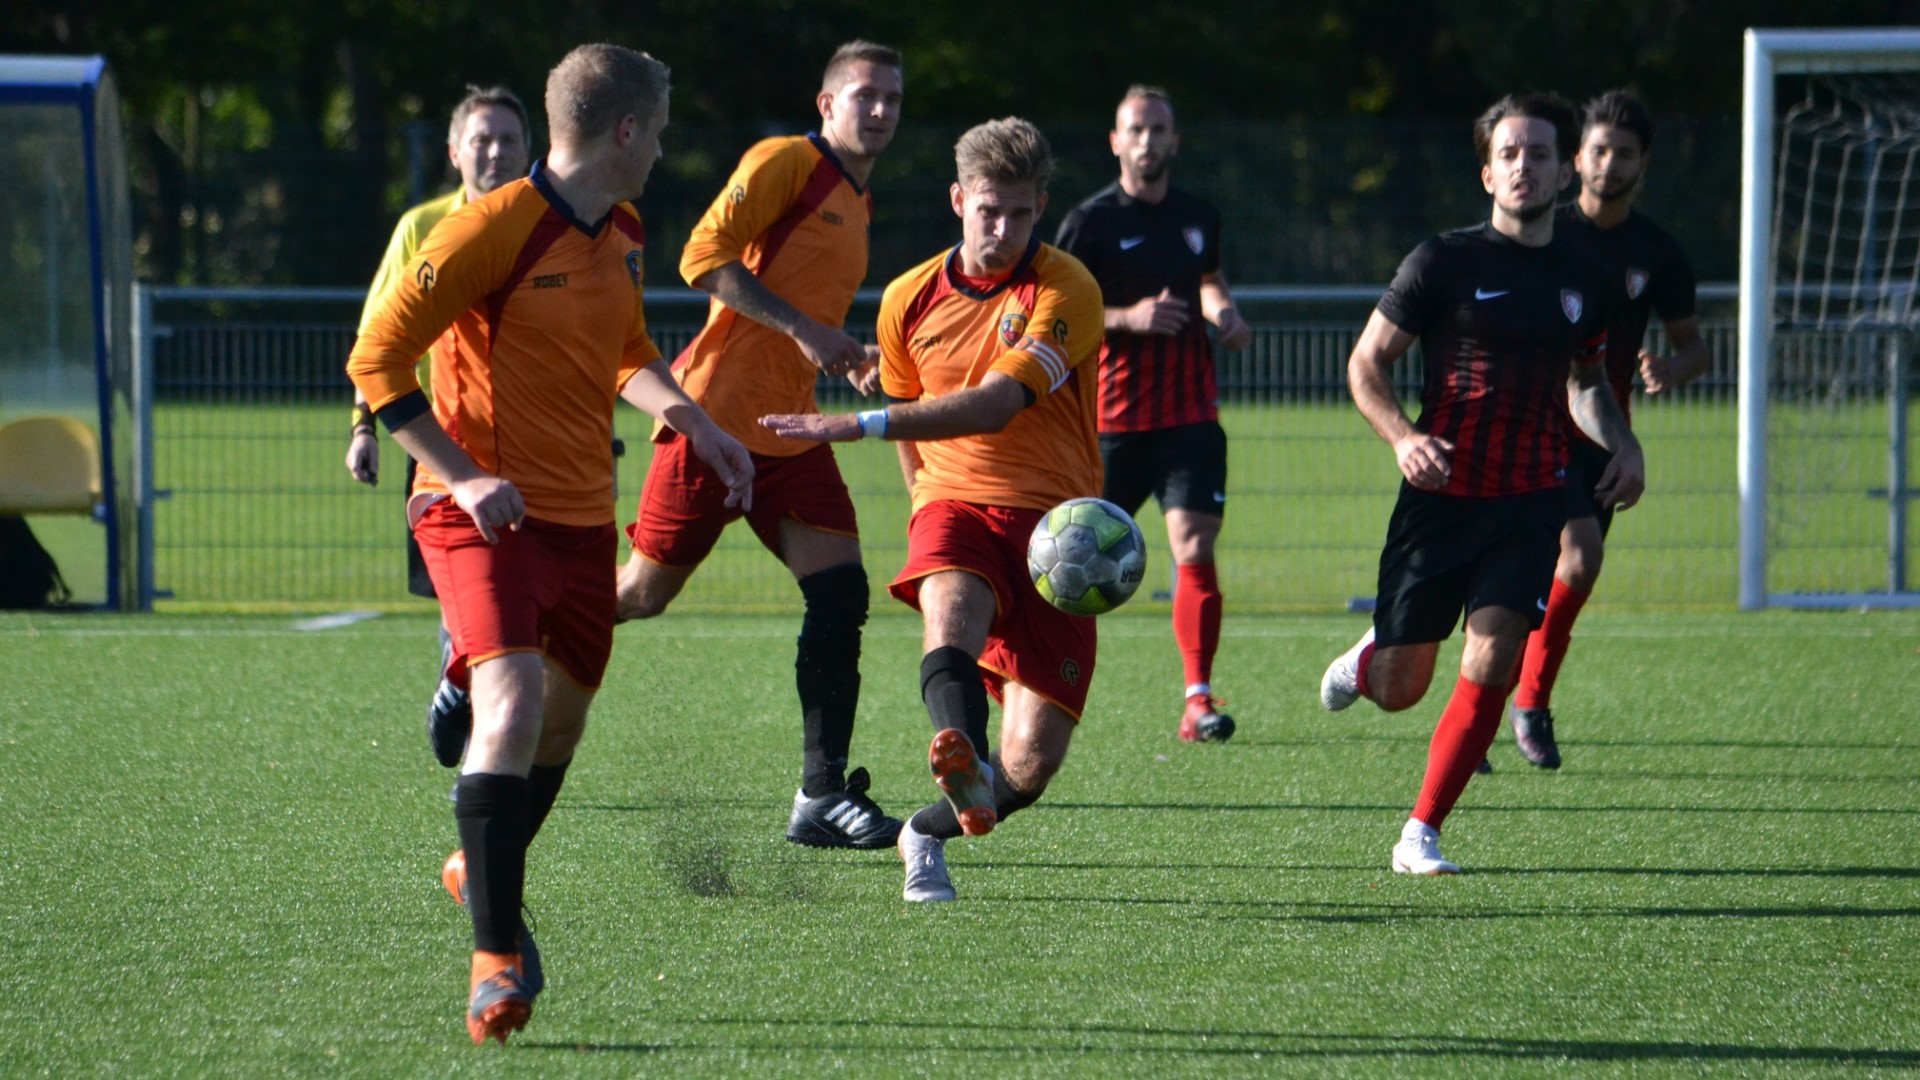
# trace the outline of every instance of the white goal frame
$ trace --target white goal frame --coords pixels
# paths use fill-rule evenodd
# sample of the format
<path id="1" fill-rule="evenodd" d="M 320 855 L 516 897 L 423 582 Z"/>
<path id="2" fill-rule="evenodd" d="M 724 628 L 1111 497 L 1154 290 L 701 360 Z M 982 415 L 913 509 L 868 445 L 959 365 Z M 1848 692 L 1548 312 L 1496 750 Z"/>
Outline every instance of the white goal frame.
<path id="1" fill-rule="evenodd" d="M 1739 609 L 1747 612 L 1769 607 L 1830 608 L 1894 607 L 1920 608 L 1920 593 L 1907 591 L 1899 565 L 1904 562 L 1904 537 L 1894 535 L 1894 569 L 1887 592 L 1848 594 L 1769 594 L 1767 589 L 1768 525 L 1767 424 L 1772 327 L 1775 136 L 1775 78 L 1780 75 L 1832 72 L 1920 72 L 1920 28 L 1798 30 L 1748 29 L 1745 34 L 1745 58 L 1738 336 Z M 1895 534 L 1904 534 L 1904 481 L 1889 491 Z"/>

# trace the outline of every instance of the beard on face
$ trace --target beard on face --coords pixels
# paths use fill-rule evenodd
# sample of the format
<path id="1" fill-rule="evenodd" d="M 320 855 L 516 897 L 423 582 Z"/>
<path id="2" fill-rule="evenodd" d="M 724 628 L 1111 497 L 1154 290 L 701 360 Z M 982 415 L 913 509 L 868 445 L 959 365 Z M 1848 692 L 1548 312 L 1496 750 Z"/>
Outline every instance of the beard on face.
<path id="1" fill-rule="evenodd" d="M 1141 179 L 1148 182 L 1157 183 L 1166 177 L 1170 168 L 1171 158 L 1163 158 L 1152 167 L 1142 170 L 1140 174 Z"/>
<path id="2" fill-rule="evenodd" d="M 1617 202 L 1634 194 L 1640 179 L 1636 177 L 1630 180 L 1618 181 L 1610 185 L 1604 180 L 1588 185 L 1594 196 L 1603 202 Z"/>
<path id="3" fill-rule="evenodd" d="M 1523 204 L 1511 212 L 1511 216 L 1523 224 L 1532 224 L 1551 214 L 1555 207 L 1555 203 L 1552 198 L 1548 198 L 1537 204 Z"/>

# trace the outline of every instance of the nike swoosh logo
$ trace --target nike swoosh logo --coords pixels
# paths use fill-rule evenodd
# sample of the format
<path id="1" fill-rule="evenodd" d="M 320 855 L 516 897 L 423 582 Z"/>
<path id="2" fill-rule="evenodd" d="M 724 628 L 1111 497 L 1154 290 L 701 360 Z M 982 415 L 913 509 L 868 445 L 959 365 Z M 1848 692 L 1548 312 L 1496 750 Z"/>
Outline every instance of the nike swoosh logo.
<path id="1" fill-rule="evenodd" d="M 1539 611 L 1546 612 L 1548 608 L 1547 602 L 1543 599 L 1537 599 L 1536 603 Z"/>
<path id="2" fill-rule="evenodd" d="M 1224 493 L 1220 491 L 1216 491 L 1213 495 L 1214 501 L 1218 503 L 1224 503 L 1225 499 Z"/>
<path id="3" fill-rule="evenodd" d="M 1510 290 L 1488 291 L 1476 288 L 1475 295 L 1475 300 L 1486 300 L 1501 297 L 1509 294 Z"/>
<path id="4" fill-rule="evenodd" d="M 1122 251 L 1129 250 L 1145 242 L 1146 237 L 1140 236 L 1131 238 L 1123 238 L 1119 240 L 1119 246 Z"/>

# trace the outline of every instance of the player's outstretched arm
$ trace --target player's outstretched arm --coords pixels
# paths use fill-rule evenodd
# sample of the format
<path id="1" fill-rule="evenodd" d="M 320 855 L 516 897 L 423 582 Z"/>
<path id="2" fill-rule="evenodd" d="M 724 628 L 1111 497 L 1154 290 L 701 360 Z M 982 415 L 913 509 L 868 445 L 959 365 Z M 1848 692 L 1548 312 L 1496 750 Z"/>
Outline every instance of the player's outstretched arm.
<path id="1" fill-rule="evenodd" d="M 904 441 L 930 441 L 1003 431 L 1018 413 L 1036 400 L 1034 392 L 1012 376 L 990 370 L 978 385 L 958 392 L 858 414 L 778 414 L 761 417 L 760 425 L 783 437 L 824 442 L 850 441 L 868 437 Z"/>
<path id="2" fill-rule="evenodd" d="M 1235 351 L 1247 348 L 1252 342 L 1252 329 L 1238 311 L 1224 275 L 1218 271 L 1202 276 L 1200 287 L 1203 317 L 1217 328 L 1220 348 Z"/>
<path id="3" fill-rule="evenodd" d="M 1569 410 L 1576 425 L 1591 439 L 1613 455 L 1596 485 L 1594 496 L 1604 504 L 1624 511 L 1639 500 L 1645 489 L 1645 466 L 1642 451 L 1605 378 L 1604 350 L 1596 362 L 1572 364 L 1568 382 Z"/>
<path id="4" fill-rule="evenodd" d="M 1391 365 L 1407 352 L 1416 338 L 1375 309 L 1348 360 L 1348 383 L 1357 407 L 1381 439 L 1393 448 L 1402 475 L 1415 487 L 1433 491 L 1443 488 L 1450 478 L 1453 443 L 1417 430 L 1404 412 L 1392 384 Z"/>
<path id="5" fill-rule="evenodd" d="M 1662 322 L 1674 352 L 1661 356 L 1642 349 L 1639 353 L 1640 372 L 1649 395 L 1660 395 L 1703 375 L 1710 364 L 1710 354 L 1700 333 L 1698 315 Z"/>
<path id="6" fill-rule="evenodd" d="M 673 377 L 668 362 L 661 358 L 638 369 L 621 390 L 622 398 L 687 438 L 691 449 L 722 478 L 728 488 L 725 506 L 751 510 L 754 469 L 750 454 L 738 441 L 714 424 L 706 412 L 686 395 Z"/>
<path id="7" fill-rule="evenodd" d="M 804 314 L 769 289 L 738 260 L 707 271 L 694 279 L 692 284 L 741 314 L 793 338 L 809 361 L 821 370 L 835 376 L 848 375 L 866 362 L 866 348 L 845 332 L 822 324 Z"/>

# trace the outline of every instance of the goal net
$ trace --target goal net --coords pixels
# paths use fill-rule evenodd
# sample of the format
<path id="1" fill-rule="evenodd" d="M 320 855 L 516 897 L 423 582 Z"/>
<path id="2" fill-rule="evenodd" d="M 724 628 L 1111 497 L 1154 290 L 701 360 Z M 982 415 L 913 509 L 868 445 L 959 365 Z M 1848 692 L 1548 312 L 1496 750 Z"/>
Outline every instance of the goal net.
<path id="1" fill-rule="evenodd" d="M 1920 31 L 1748 31 L 1741 290 L 1741 608 L 1920 606 L 1920 594 L 1909 588 L 1909 508 L 1912 475 L 1910 372 L 1920 318 Z"/>

